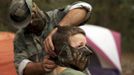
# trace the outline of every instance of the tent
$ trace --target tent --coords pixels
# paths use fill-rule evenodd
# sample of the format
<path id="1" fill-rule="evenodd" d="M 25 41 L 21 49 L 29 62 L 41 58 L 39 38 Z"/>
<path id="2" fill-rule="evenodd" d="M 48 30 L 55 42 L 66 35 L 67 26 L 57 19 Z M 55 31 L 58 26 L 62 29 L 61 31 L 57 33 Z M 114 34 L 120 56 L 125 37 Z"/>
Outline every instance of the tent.
<path id="1" fill-rule="evenodd" d="M 91 70 L 89 71 L 93 71 L 96 72 L 91 75 L 93 75 L 119 75 L 121 72 L 122 71 L 121 66 L 120 60 L 121 52 L 121 38 L 120 33 L 116 32 L 106 28 L 98 26 L 86 24 L 86 25 L 79 27 L 81 28 L 86 32 L 87 42 L 90 47 L 91 47 L 96 56 L 98 60 L 95 60 L 94 59 L 95 57 L 94 55 L 93 60 L 95 61 L 92 62 L 91 60 L 92 64 L 89 66 L 93 66 L 90 68 Z M 115 70 L 119 72 L 118 74 L 117 73 L 113 74 L 109 73 L 111 72 L 107 73 L 103 73 L 107 71 L 108 72 L 107 70 L 111 70 L 112 68 L 112 71 L 116 71 Z M 100 67 L 102 68 L 98 68 L 98 64 L 100 64 Z M 96 62 L 96 61 L 100 62 L 96 64 L 95 65 Z M 93 64 L 94 65 L 96 66 L 94 68 Z M 104 70 L 101 70 L 102 69 Z"/>
<path id="2" fill-rule="evenodd" d="M 14 34 L 9 32 L 0 32 L 0 75 L 17 75 L 16 72 L 14 62 L 14 57 L 13 44 Z"/>

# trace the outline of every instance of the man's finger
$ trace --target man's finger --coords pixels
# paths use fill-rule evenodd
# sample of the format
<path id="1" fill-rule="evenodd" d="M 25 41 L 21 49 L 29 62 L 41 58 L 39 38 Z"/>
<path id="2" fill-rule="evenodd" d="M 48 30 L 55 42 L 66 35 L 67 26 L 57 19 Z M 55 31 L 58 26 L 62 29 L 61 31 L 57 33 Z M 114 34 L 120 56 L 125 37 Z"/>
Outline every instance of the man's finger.
<path id="1" fill-rule="evenodd" d="M 47 44 L 46 46 L 46 41 L 44 41 L 44 46 L 46 53 L 48 53 Z"/>
<path id="2" fill-rule="evenodd" d="M 54 46 L 52 41 L 52 37 L 50 36 L 48 41 L 50 50 L 54 50 Z"/>
<path id="3" fill-rule="evenodd" d="M 48 40 L 48 36 L 47 39 L 45 41 L 46 49 L 48 52 L 49 54 L 49 47 Z"/>
<path id="4" fill-rule="evenodd" d="M 52 30 L 51 35 L 53 35 L 57 30 L 57 28 L 56 28 Z"/>
<path id="5" fill-rule="evenodd" d="M 44 68 L 45 72 L 50 72 L 54 69 L 50 69 Z"/>
<path id="6" fill-rule="evenodd" d="M 50 52 L 51 49 L 50 44 L 50 36 L 48 37 L 47 38 L 46 42 L 47 46 L 47 50 Z"/>
<path id="7" fill-rule="evenodd" d="M 47 41 L 47 46 L 48 54 L 52 56 L 55 56 L 56 55 L 54 51 L 54 45 L 53 45 L 51 37 L 49 37 L 49 39 Z"/>
<path id="8" fill-rule="evenodd" d="M 52 69 L 56 67 L 56 64 L 50 65 L 49 66 L 48 64 L 44 67 L 48 69 Z"/>
<path id="9" fill-rule="evenodd" d="M 45 47 L 45 51 L 49 54 L 51 54 L 52 51 L 50 46 L 49 37 L 47 37 L 44 42 Z"/>
<path id="10" fill-rule="evenodd" d="M 46 64 L 54 64 L 56 63 L 48 58 L 50 57 L 45 57 L 43 63 Z"/>
<path id="11" fill-rule="evenodd" d="M 47 66 L 46 64 L 42 64 L 42 68 L 43 68 L 45 72 L 49 72 L 53 70 L 55 67 L 51 66 Z"/>
<path id="12" fill-rule="evenodd" d="M 45 63 L 43 64 L 51 64 L 49 65 L 56 64 L 52 61 L 48 60 L 43 62 Z"/>

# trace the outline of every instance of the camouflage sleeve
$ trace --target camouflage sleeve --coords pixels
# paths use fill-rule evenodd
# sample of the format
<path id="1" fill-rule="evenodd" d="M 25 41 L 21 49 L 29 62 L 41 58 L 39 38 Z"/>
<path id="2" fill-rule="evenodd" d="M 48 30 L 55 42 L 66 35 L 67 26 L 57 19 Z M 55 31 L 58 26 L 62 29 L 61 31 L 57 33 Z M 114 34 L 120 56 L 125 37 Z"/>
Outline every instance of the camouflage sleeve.
<path id="1" fill-rule="evenodd" d="M 18 67 L 21 61 L 27 58 L 28 58 L 28 53 L 27 55 L 25 43 L 23 38 L 23 34 L 21 33 L 17 33 L 15 38 L 14 41 L 14 52 L 15 56 L 14 54 L 15 61 L 15 65 L 17 70 L 18 70 Z"/>
<path id="2" fill-rule="evenodd" d="M 61 9 L 57 9 L 50 11 L 48 11 L 47 14 L 49 15 L 51 23 L 53 24 L 51 25 L 55 25 L 55 26 L 59 24 L 59 23 L 65 15 L 66 13 L 65 11 L 64 13 L 64 8 L 59 8 Z"/>

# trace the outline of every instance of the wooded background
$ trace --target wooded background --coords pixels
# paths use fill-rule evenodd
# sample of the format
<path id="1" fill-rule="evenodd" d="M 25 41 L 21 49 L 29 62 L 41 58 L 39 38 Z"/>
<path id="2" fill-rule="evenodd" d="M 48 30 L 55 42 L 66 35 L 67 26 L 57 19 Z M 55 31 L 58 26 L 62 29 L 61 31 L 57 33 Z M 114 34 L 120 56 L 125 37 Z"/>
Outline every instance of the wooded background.
<path id="1" fill-rule="evenodd" d="M 109 28 L 110 29 L 114 30 L 121 33 L 122 37 L 122 47 L 123 51 L 132 51 L 134 52 L 134 34 L 134 0 L 81 0 L 89 3 L 93 6 L 93 10 L 91 18 L 88 22 L 89 24 L 93 24 Z M 12 27 L 8 21 L 7 16 L 8 9 L 11 2 L 11 0 L 0 0 L 0 31 L 6 31 L 15 32 L 16 30 L 16 29 Z M 34 0 L 39 7 L 40 8 L 45 11 L 48 11 L 56 8 L 60 8 L 79 0 Z"/>

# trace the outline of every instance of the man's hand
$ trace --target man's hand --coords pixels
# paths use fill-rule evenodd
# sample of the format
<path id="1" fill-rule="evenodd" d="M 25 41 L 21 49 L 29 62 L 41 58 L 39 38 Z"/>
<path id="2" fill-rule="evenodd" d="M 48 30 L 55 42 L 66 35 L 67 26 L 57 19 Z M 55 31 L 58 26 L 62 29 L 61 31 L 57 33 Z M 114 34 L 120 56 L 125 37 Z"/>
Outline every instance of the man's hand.
<path id="1" fill-rule="evenodd" d="M 26 67 L 23 71 L 24 71 L 23 74 L 24 75 L 44 75 L 46 73 L 53 71 L 53 69 L 54 69 L 58 66 L 55 64 L 56 63 L 52 61 L 52 59 L 51 61 L 47 55 L 46 58 L 45 56 L 43 62 L 40 62 L 36 63 L 32 62 L 28 63 Z"/>
<path id="2" fill-rule="evenodd" d="M 55 56 L 54 50 L 54 46 L 52 41 L 52 37 L 53 35 L 57 30 L 57 28 L 56 28 L 51 31 L 51 32 L 44 41 L 45 52 L 49 54 L 50 55 Z"/>
<path id="3" fill-rule="evenodd" d="M 56 68 L 56 66 L 55 62 L 49 59 L 49 56 L 45 56 L 45 57 L 42 64 L 41 65 L 45 73 L 53 71 L 54 68 Z"/>

